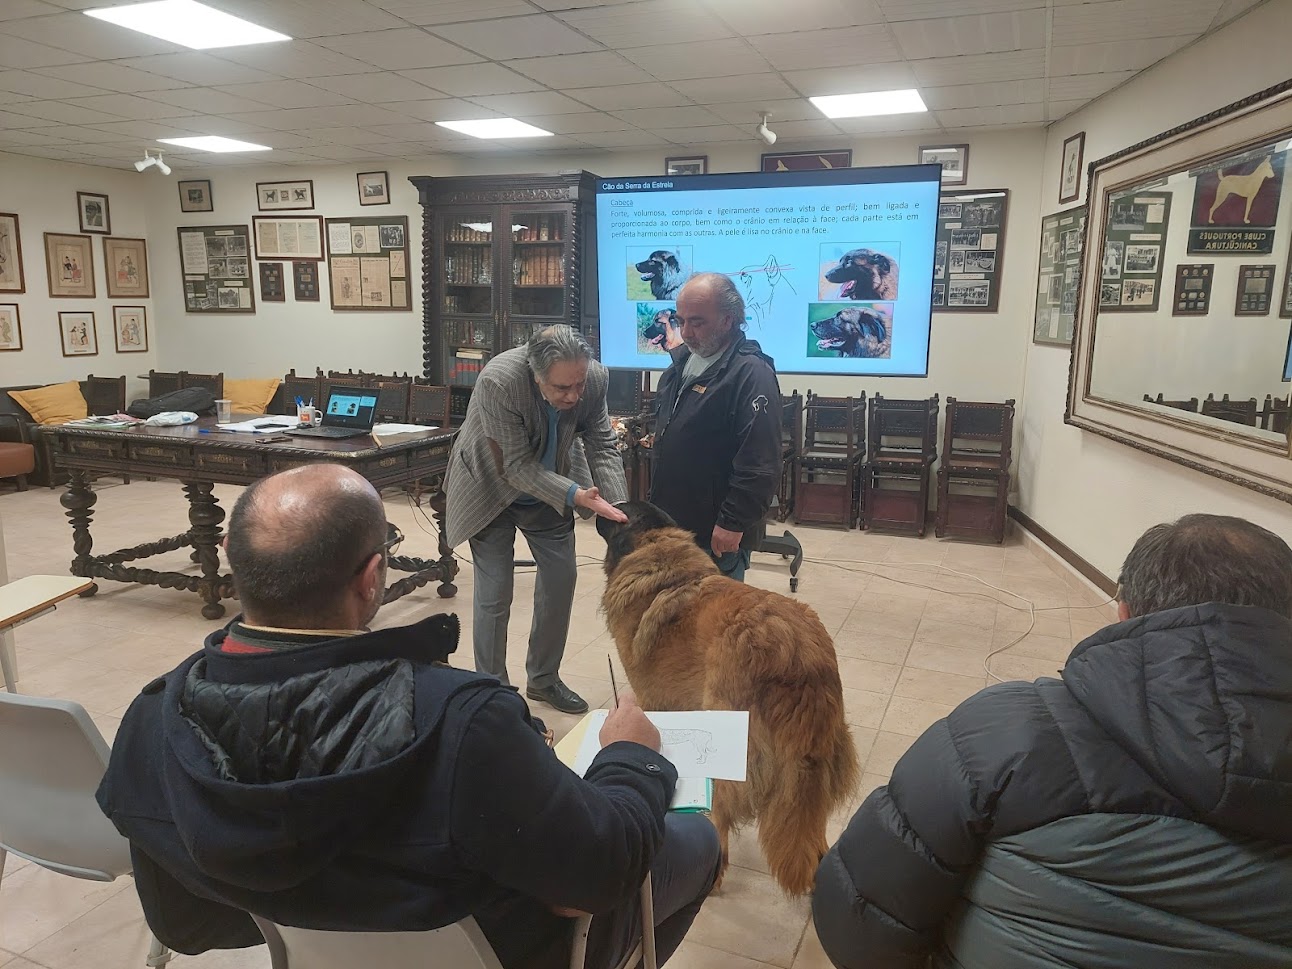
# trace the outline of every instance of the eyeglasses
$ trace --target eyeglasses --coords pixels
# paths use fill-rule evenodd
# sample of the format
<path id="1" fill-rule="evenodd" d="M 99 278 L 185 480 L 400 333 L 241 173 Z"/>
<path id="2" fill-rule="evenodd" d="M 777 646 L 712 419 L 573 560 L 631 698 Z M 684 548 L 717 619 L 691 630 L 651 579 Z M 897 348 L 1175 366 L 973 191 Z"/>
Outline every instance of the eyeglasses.
<path id="1" fill-rule="evenodd" d="M 360 561 L 355 570 L 355 574 L 361 572 L 366 566 L 373 554 L 381 554 L 389 557 L 400 545 L 404 539 L 402 532 L 395 524 L 387 522 L 387 540 L 365 555 Z"/>

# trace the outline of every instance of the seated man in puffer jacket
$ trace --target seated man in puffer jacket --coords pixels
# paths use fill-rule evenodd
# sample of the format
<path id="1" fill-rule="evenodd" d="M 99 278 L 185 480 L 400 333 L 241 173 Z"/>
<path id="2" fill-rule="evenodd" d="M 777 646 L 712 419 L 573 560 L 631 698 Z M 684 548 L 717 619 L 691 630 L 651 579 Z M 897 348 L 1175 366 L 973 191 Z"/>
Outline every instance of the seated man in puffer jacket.
<path id="1" fill-rule="evenodd" d="M 185 954 L 263 942 L 248 912 L 293 927 L 342 931 L 432 930 L 472 915 L 506 969 L 565 969 L 569 964 L 574 912 L 593 913 L 586 965 L 599 969 L 618 964 L 640 932 L 639 889 L 648 870 L 652 877 L 660 963 L 677 949 L 718 873 L 719 840 L 707 817 L 666 814 L 676 782 L 676 769 L 659 754 L 660 734 L 628 696 L 608 716 L 599 753 L 582 779 L 559 762 L 517 692 L 491 676 L 447 666 L 459 633 L 456 616 L 438 614 L 408 626 L 367 629 L 382 602 L 391 541 L 380 496 L 364 478 L 338 465 L 315 464 L 265 478 L 243 492 L 230 515 L 227 550 L 244 614 L 208 637 L 204 649 L 146 687 L 125 714 L 98 797 L 101 808 L 130 842 L 135 882 L 148 923 L 161 942 Z"/>
<path id="2" fill-rule="evenodd" d="M 921 736 L 895 767 L 889 784 L 872 792 L 818 869 L 813 908 L 816 930 L 830 959 L 841 969 L 903 969 L 928 965 L 961 969 L 1246 969 L 1292 966 L 1292 548 L 1277 535 L 1241 519 L 1194 514 L 1144 533 L 1123 563 L 1117 622 L 1077 645 L 1058 678 L 995 685 L 970 698 Z"/>

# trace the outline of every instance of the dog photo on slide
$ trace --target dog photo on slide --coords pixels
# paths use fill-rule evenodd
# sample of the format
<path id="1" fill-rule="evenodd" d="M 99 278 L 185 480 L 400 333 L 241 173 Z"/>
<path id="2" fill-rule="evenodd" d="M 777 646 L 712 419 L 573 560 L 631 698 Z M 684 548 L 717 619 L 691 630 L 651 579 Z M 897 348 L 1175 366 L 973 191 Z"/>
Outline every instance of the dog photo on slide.
<path id="1" fill-rule="evenodd" d="M 891 357 L 893 317 L 893 303 L 876 303 L 866 304 L 810 303 L 808 310 L 807 356 L 815 358 L 826 357 L 866 358 L 879 359 Z"/>
<path id="2" fill-rule="evenodd" d="M 827 243 L 820 246 L 820 265 L 818 285 L 818 298 L 824 301 L 849 299 L 863 301 L 896 299 L 898 292 L 898 258 L 900 254 L 899 243 Z"/>
<path id="3" fill-rule="evenodd" d="M 599 518 L 596 527 L 607 543 L 604 613 L 634 693 L 644 710 L 749 710 L 749 757 L 747 782 L 714 781 L 711 817 L 722 843 L 722 872 L 727 867 L 729 833 L 756 819 L 759 841 L 774 878 L 788 894 L 802 894 L 811 890 L 817 866 L 827 848 L 826 819 L 852 797 L 860 775 L 856 749 L 844 718 L 843 695 L 833 640 L 814 611 L 797 600 L 724 577 L 691 535 L 649 502 L 631 501 L 620 506 L 629 519 L 622 524 Z"/>
<path id="4" fill-rule="evenodd" d="M 636 304 L 637 324 L 637 350 L 639 354 L 655 354 L 664 355 L 682 344 L 679 318 L 674 303 L 647 303 Z"/>
<path id="5" fill-rule="evenodd" d="M 679 291 L 692 274 L 693 258 L 693 247 L 688 245 L 662 245 L 655 247 L 634 246 L 626 249 L 627 265 L 627 297 L 631 300 L 676 301 Z"/>

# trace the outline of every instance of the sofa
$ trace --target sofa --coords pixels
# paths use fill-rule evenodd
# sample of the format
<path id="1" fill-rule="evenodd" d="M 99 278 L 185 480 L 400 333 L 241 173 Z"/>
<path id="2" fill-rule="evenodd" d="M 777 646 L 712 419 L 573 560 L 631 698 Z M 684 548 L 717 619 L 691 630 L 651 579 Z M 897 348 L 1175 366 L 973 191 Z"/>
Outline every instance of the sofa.
<path id="1" fill-rule="evenodd" d="M 11 390 L 38 390 L 43 384 L 0 386 L 0 442 L 27 444 L 35 448 L 35 466 L 29 477 L 32 483 L 53 488 L 66 482 L 69 475 L 56 469 L 46 437 L 38 431 L 40 426 L 26 410 L 7 393 Z M 125 376 L 107 378 L 92 376 L 78 382 L 91 414 L 108 414 L 125 410 Z"/>

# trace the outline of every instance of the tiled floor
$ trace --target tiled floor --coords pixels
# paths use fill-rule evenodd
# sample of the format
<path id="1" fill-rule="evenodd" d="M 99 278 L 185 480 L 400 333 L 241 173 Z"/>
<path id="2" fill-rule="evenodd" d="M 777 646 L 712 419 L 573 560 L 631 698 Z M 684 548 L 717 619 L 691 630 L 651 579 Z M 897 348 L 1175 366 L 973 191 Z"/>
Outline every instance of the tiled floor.
<path id="1" fill-rule="evenodd" d="M 803 527 L 795 529 L 811 558 L 802 569 L 799 596 L 815 608 L 836 639 L 848 716 L 866 772 L 856 800 L 832 819 L 832 841 L 865 795 L 884 782 L 914 737 L 988 682 L 982 666 L 988 653 L 1021 637 L 1031 621 L 1022 595 L 1036 604 L 1035 622 L 1027 636 L 989 662 L 1002 679 L 1053 675 L 1075 642 L 1112 620 L 1100 597 L 1041 551 L 1014 538 L 1003 548 Z M 96 598 L 72 601 L 16 632 L 22 692 L 64 697 L 83 703 L 110 741 L 138 687 L 194 651 L 216 624 L 201 619 L 195 595 L 104 581 Z M 105 885 L 59 876 L 11 857 L 0 892 L 0 965 L 8 969 L 136 969 L 143 966 L 148 938 L 129 878 Z M 707 902 L 687 940 L 670 965 L 679 969 L 807 969 L 830 966 L 811 928 L 807 899 L 786 899 L 772 881 L 751 831 L 733 840 L 733 867 L 720 894 Z M 92 530 L 98 552 L 183 532 L 188 519 L 182 495 L 175 483 L 137 481 L 127 486 L 104 480 Z M 593 527 L 579 526 L 580 584 L 563 676 L 590 704 L 605 705 L 611 692 L 605 657 L 615 650 L 598 612 L 603 546 Z M 71 538 L 57 491 L 0 494 L 10 577 L 67 571 Z M 455 661 L 470 666 L 471 567 L 464 566 L 456 600 L 441 600 L 430 586 L 383 609 L 379 624 L 401 624 L 435 611 L 451 610 L 462 616 L 466 637 Z M 512 624 L 509 666 L 514 683 L 523 683 L 524 646 L 530 617 L 533 573 L 520 572 Z M 435 540 L 428 524 L 394 493 L 387 499 L 388 515 L 405 533 L 404 553 L 433 556 Z M 173 966 L 215 969 L 269 966 L 264 948 L 177 958 Z M 787 572 L 778 558 L 757 555 L 750 583 L 787 593 Z M 193 568 L 183 550 L 144 563 L 159 568 Z M 539 714 L 561 735 L 577 720 L 542 707 Z M 227 509 L 238 489 L 216 489 Z"/>

